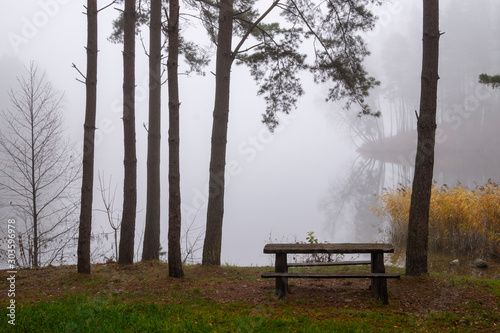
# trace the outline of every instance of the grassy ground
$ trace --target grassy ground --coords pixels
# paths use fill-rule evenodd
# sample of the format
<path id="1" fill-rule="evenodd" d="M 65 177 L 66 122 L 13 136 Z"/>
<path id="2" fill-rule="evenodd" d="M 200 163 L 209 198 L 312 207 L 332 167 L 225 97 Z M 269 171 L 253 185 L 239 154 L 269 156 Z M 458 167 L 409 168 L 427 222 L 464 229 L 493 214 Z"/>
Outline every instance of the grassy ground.
<path id="1" fill-rule="evenodd" d="M 158 263 L 140 263 L 132 266 L 102 265 L 93 266 L 91 276 L 76 274 L 76 267 L 54 267 L 17 271 L 14 298 L 2 297 L 0 331 L 35 332 L 444 332 L 494 332 L 500 328 L 500 281 L 475 279 L 433 274 L 419 278 L 406 278 L 389 281 L 389 305 L 384 305 L 372 299 L 368 280 L 359 279 L 341 280 L 290 280 L 290 295 L 286 301 L 279 301 L 274 295 L 274 280 L 260 279 L 260 273 L 273 270 L 269 267 L 215 267 L 189 266 L 185 268 L 186 277 L 182 279 L 168 278 L 167 265 Z M 8 324 L 8 301 L 15 298 L 15 326 Z M 5 296 L 9 287 L 6 271 L 1 271 L 1 287 Z M 395 268 L 389 268 L 389 272 L 399 271 Z"/>

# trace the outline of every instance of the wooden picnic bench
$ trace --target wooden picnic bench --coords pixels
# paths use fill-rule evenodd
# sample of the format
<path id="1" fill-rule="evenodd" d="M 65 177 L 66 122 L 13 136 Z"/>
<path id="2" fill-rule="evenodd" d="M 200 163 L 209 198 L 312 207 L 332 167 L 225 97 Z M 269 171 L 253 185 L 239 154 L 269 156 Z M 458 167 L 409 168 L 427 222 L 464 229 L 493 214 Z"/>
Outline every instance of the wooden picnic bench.
<path id="1" fill-rule="evenodd" d="M 262 273 L 261 278 L 275 278 L 276 282 L 276 295 L 281 299 L 285 299 L 288 292 L 288 278 L 328 278 L 332 279 L 341 278 L 370 278 L 373 295 L 376 299 L 383 301 L 384 305 L 388 303 L 387 282 L 386 278 L 400 278 L 400 274 L 389 274 L 385 272 L 384 259 L 384 253 L 393 253 L 395 248 L 390 244 L 366 243 L 340 243 L 302 244 L 297 243 L 295 244 L 267 244 L 264 248 L 264 254 L 276 254 L 275 267 L 275 273 Z M 287 263 L 287 254 L 371 254 L 371 260 L 357 261 L 312 262 L 296 263 Z M 340 265 L 371 265 L 371 271 L 368 273 L 292 273 L 288 272 L 288 268 L 310 266 L 337 266 Z"/>

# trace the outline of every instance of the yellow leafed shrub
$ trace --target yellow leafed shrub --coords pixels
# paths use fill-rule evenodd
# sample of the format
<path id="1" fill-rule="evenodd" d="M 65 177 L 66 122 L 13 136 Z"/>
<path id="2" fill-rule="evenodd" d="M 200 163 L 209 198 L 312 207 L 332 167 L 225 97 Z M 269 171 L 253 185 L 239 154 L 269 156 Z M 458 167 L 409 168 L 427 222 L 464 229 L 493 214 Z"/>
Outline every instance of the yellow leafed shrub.
<path id="1" fill-rule="evenodd" d="M 431 251 L 442 252 L 449 252 L 459 255 L 478 255 L 490 257 L 500 257 L 500 185 L 490 180 L 484 185 L 478 185 L 474 188 L 470 189 L 459 184 L 451 188 L 446 185 L 439 187 L 434 184 L 432 191 L 429 224 L 429 247 Z M 394 189 L 386 190 L 380 197 L 381 207 L 374 209 L 377 214 L 389 220 L 388 237 L 395 246 L 406 246 L 410 203 L 411 197 L 411 187 L 401 187 Z"/>

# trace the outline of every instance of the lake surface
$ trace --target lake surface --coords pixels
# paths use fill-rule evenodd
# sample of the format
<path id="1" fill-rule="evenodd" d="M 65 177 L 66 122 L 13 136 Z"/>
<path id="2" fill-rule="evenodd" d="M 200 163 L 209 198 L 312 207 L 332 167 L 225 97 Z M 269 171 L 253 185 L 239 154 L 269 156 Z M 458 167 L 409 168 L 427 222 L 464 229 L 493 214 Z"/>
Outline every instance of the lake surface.
<path id="1" fill-rule="evenodd" d="M 500 261 L 488 261 L 488 268 L 475 268 L 470 265 L 474 258 L 458 257 L 445 253 L 435 254 L 437 253 L 430 253 L 429 256 L 429 267 L 428 265 L 429 272 L 450 274 L 464 276 L 468 276 L 478 278 L 491 278 L 500 276 Z M 401 267 L 404 267 L 404 259 L 405 253 L 401 251 L 389 256 L 387 263 Z M 458 266 L 454 266 L 450 265 L 450 262 L 455 259 L 459 259 L 460 265 Z"/>

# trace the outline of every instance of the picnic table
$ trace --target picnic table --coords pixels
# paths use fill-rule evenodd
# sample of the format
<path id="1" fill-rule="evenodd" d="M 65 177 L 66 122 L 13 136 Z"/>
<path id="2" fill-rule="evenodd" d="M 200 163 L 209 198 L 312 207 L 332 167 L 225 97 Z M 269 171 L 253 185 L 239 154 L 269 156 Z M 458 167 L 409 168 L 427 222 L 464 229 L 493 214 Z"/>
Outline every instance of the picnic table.
<path id="1" fill-rule="evenodd" d="M 288 278 L 370 278 L 373 295 L 376 299 L 383 301 L 384 305 L 388 303 L 387 282 L 386 278 L 400 278 L 400 274 L 389 274 L 385 272 L 384 259 L 384 253 L 393 253 L 394 251 L 392 244 L 375 243 L 321 243 L 317 244 L 303 243 L 296 243 L 292 244 L 267 244 L 264 248 L 264 253 L 276 255 L 274 273 L 262 273 L 261 278 L 275 278 L 276 284 L 276 295 L 281 299 L 285 299 L 288 292 Z M 288 254 L 370 254 L 370 260 L 319 262 L 289 263 L 287 261 Z M 340 265 L 370 265 L 372 270 L 368 273 L 291 273 L 287 269 L 292 267 L 315 266 L 337 266 Z"/>

